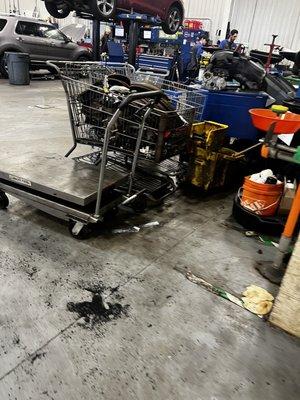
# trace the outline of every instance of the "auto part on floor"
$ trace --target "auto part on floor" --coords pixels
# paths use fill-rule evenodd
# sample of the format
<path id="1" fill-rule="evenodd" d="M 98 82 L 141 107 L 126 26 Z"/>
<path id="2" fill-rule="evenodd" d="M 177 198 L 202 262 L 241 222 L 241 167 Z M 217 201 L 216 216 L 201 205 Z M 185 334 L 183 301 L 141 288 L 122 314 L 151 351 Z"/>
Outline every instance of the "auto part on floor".
<path id="1" fill-rule="evenodd" d="M 236 157 L 234 151 L 224 147 L 226 136 L 228 126 L 209 121 L 193 124 L 190 148 L 190 163 L 188 180 L 192 185 L 205 191 L 224 188 L 231 183 L 234 176 L 234 172 L 238 167 L 238 163 L 243 159 L 243 155 Z"/>

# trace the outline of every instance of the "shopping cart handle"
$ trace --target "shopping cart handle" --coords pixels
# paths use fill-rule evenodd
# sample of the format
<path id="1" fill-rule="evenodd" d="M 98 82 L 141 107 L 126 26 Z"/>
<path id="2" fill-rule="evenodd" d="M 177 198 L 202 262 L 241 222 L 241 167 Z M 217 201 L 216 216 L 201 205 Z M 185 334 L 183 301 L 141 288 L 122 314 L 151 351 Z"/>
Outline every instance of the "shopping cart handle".
<path id="1" fill-rule="evenodd" d="M 60 66 L 65 66 L 67 62 L 65 61 L 52 61 L 48 60 L 47 62 L 46 60 L 46 65 L 52 68 L 52 70 L 55 70 L 57 74 L 61 75 L 61 70 L 57 64 L 62 65 Z"/>
<path id="2" fill-rule="evenodd" d="M 137 100 L 144 99 L 157 99 L 157 100 L 165 96 L 164 92 L 160 90 L 156 90 L 158 91 L 151 91 L 139 93 L 135 93 L 131 94 L 123 101 L 122 102 L 119 107 L 119 110 L 122 110 L 128 106 L 128 104 L 129 104 Z"/>

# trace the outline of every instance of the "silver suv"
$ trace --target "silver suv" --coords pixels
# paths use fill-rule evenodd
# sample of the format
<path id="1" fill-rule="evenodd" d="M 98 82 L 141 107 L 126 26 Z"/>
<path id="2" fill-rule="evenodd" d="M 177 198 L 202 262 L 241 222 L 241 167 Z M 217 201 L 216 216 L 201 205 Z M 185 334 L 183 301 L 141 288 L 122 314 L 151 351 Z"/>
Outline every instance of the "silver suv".
<path id="1" fill-rule="evenodd" d="M 45 66 L 45 61 L 50 60 L 60 60 L 87 61 L 92 59 L 92 55 L 89 49 L 82 47 L 75 43 L 51 24 L 37 19 L 14 15 L 0 14 L 0 73 L 6 77 L 6 72 L 4 54 L 7 51 L 12 51 L 28 53 L 31 59 L 33 68 L 37 69 Z"/>

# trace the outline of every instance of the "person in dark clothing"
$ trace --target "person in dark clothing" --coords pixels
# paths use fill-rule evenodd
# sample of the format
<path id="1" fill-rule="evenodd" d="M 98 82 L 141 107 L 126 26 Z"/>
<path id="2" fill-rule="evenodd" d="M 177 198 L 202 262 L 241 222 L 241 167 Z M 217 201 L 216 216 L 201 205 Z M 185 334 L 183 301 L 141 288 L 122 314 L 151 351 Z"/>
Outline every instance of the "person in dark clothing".
<path id="1" fill-rule="evenodd" d="M 224 40 L 220 42 L 219 47 L 223 50 L 228 50 L 235 51 L 237 48 L 238 47 L 234 40 L 236 40 L 238 35 L 238 31 L 235 29 L 231 31 L 230 34 L 229 38 Z"/>
<path id="2" fill-rule="evenodd" d="M 108 54 L 108 42 L 110 41 L 111 37 L 111 31 L 110 27 L 107 26 L 105 29 L 105 31 L 101 38 L 100 47 L 100 54 Z"/>
<path id="3" fill-rule="evenodd" d="M 190 63 L 188 65 L 187 69 L 189 77 L 192 80 L 196 78 L 198 76 L 200 67 L 200 63 L 204 50 L 204 46 L 206 45 L 207 41 L 207 37 L 203 35 L 204 36 L 201 36 L 196 39 L 196 43 L 192 50 L 192 54 Z"/>
<path id="4" fill-rule="evenodd" d="M 297 76 L 298 74 L 300 77 L 300 51 L 296 54 L 295 59 L 294 65 L 292 69 L 293 74 Z"/>

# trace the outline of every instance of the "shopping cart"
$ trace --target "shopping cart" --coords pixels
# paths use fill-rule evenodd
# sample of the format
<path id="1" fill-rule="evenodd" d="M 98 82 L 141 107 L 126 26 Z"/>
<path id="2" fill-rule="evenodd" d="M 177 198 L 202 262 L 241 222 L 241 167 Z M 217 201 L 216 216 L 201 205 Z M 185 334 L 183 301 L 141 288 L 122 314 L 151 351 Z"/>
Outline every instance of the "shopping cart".
<path id="1" fill-rule="evenodd" d="M 156 88 L 146 91 L 132 85 L 130 77 L 130 69 L 124 66 L 115 69 L 107 65 L 91 63 L 65 63 L 59 72 L 66 93 L 74 144 L 65 158 L 51 155 L 38 156 L 25 154 L 21 164 L 10 158 L 3 158 L 0 164 L 0 207 L 6 208 L 8 204 L 7 192 L 50 214 L 65 220 L 69 221 L 70 231 L 74 237 L 85 238 L 90 232 L 92 226 L 104 220 L 105 216 L 120 205 L 138 204 L 138 209 L 146 200 L 160 201 L 175 190 L 174 178 L 182 174 L 182 164 L 178 157 L 185 151 L 194 115 L 194 107 L 178 104 L 171 104 L 164 92 Z M 88 153 L 74 159 L 68 157 L 78 144 L 94 147 Z"/>
<path id="2" fill-rule="evenodd" d="M 194 119 L 195 108 L 180 101 L 171 100 L 156 86 L 146 87 L 136 82 L 132 69 L 128 64 L 119 65 L 99 63 L 66 63 L 61 73 L 61 78 L 67 97 L 74 144 L 66 156 L 70 155 L 79 143 L 92 146 L 98 150 L 77 159 L 93 164 L 100 163 L 104 146 L 103 138 L 108 122 L 119 109 L 120 102 L 130 93 L 140 94 L 140 97 L 133 101 L 118 114 L 117 120 L 112 128 L 113 133 L 110 137 L 107 146 L 107 162 L 115 167 L 126 171 L 133 161 L 136 178 L 130 183 L 130 187 L 136 194 L 144 193 L 134 203 L 136 208 L 140 209 L 140 205 L 145 203 L 145 197 L 151 200 L 151 204 L 159 202 L 176 190 L 176 181 L 181 179 L 187 167 L 177 156 L 186 153 L 190 130 Z M 145 115 L 145 111 L 148 107 L 147 93 L 159 90 L 161 95 L 159 99 Z M 141 128 L 143 132 L 138 140 L 139 150 L 136 146 L 137 135 Z M 72 79 L 75 73 L 78 79 Z"/>
<path id="3" fill-rule="evenodd" d="M 74 143 L 67 156 L 71 154 L 78 144 L 84 144 L 101 147 L 103 143 L 103 136 L 107 122 L 112 115 L 117 109 L 123 98 L 130 93 L 139 93 L 160 90 L 155 84 L 151 86 L 143 84 L 136 80 L 136 76 L 129 64 L 116 65 L 101 63 L 92 63 L 66 62 L 62 66 L 58 63 L 54 63 L 61 68 L 60 75 L 67 97 L 69 111 Z M 192 96 L 185 95 L 186 102 L 183 94 L 177 98 L 171 96 L 171 102 L 165 88 L 164 95 L 148 115 L 144 125 L 144 129 L 139 156 L 152 160 L 157 163 L 182 153 L 185 149 L 195 114 L 195 107 L 192 103 Z M 124 109 L 116 126 L 114 136 L 109 143 L 109 150 L 120 150 L 124 153 L 134 151 L 138 126 L 136 121 L 140 122 L 140 117 L 147 105 L 147 99 L 146 94 L 143 99 L 134 102 Z"/>

